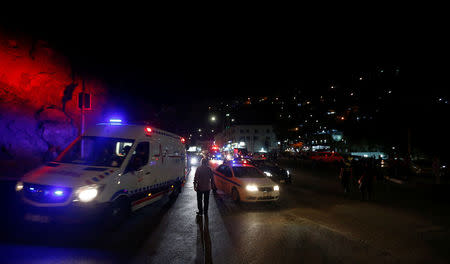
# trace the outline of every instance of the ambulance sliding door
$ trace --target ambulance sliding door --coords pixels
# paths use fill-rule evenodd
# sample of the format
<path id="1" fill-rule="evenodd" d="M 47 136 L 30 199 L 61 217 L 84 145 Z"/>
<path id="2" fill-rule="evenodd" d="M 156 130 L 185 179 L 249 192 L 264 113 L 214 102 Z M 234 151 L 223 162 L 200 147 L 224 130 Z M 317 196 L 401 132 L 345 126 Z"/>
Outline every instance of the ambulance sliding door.
<path id="1" fill-rule="evenodd" d="M 159 140 L 157 141 L 151 141 L 150 144 L 150 170 L 151 174 L 148 178 L 150 185 L 155 185 L 160 184 L 163 182 L 162 175 L 164 175 L 164 159 L 162 146 L 160 141 Z"/>

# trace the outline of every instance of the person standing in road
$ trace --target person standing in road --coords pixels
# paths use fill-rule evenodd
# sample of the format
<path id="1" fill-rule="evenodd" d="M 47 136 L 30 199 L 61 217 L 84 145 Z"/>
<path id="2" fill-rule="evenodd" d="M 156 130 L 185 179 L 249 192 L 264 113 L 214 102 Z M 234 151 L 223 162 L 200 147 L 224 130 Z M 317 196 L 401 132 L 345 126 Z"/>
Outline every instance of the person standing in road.
<path id="1" fill-rule="evenodd" d="M 346 163 L 346 162 L 342 160 L 341 162 L 339 178 L 341 181 L 342 186 L 344 191 L 344 194 L 347 195 L 350 191 L 350 183 L 352 176 L 352 169 L 349 163 Z"/>
<path id="2" fill-rule="evenodd" d="M 435 179 L 435 183 L 438 184 L 440 184 L 440 161 L 438 157 L 436 156 L 433 157 L 432 166 L 432 172 Z"/>
<path id="3" fill-rule="evenodd" d="M 371 161 L 366 159 L 363 163 L 363 167 L 362 174 L 359 180 L 358 179 L 359 186 L 361 193 L 361 200 L 365 200 L 367 195 L 367 200 L 371 200 L 372 199 L 373 189 L 373 182 L 375 175 L 373 168 L 371 165 Z"/>
<path id="4" fill-rule="evenodd" d="M 208 166 L 208 161 L 205 157 L 201 161 L 201 166 L 197 168 L 195 173 L 194 180 L 194 189 L 197 193 L 197 200 L 198 208 L 197 215 L 201 215 L 204 213 L 206 216 L 208 212 L 209 198 L 209 194 L 211 189 L 215 190 L 216 188 L 214 180 L 214 176 L 212 170 Z"/>

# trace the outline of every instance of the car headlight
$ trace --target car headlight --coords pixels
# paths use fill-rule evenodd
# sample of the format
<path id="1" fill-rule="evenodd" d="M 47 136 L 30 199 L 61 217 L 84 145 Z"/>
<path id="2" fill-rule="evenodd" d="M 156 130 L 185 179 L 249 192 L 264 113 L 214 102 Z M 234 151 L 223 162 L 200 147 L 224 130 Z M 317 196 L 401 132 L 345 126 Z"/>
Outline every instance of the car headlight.
<path id="1" fill-rule="evenodd" d="M 18 192 L 22 190 L 23 188 L 23 182 L 19 181 L 18 181 L 15 187 L 15 190 Z"/>
<path id="2" fill-rule="evenodd" d="M 279 191 L 279 186 L 277 185 L 273 187 L 274 192 L 275 191 Z"/>
<path id="3" fill-rule="evenodd" d="M 96 198 L 101 188 L 99 185 L 94 185 L 96 184 L 92 185 L 85 186 L 78 188 L 76 192 L 75 193 L 77 199 L 82 202 L 89 202 Z"/>
<path id="4" fill-rule="evenodd" d="M 256 185 L 247 185 L 246 188 L 247 191 L 252 191 L 250 192 L 258 191 L 258 189 Z"/>
<path id="5" fill-rule="evenodd" d="M 264 174 L 269 177 L 272 177 L 272 174 L 270 172 L 266 171 L 264 171 Z"/>
<path id="6" fill-rule="evenodd" d="M 196 157 L 192 157 L 190 160 L 190 162 L 192 165 L 196 165 L 198 163 L 198 159 Z"/>

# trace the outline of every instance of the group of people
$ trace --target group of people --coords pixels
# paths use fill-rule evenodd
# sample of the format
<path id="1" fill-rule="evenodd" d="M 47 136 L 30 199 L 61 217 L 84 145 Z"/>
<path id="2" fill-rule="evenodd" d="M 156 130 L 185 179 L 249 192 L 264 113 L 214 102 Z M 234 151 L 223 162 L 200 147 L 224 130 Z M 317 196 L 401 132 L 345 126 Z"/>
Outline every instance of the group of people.
<path id="1" fill-rule="evenodd" d="M 371 200 L 373 195 L 374 182 L 379 174 L 378 169 L 376 165 L 376 160 L 372 159 L 364 159 L 358 161 L 348 162 L 342 161 L 340 165 L 340 169 L 339 178 L 345 195 L 349 195 L 352 189 L 352 186 L 357 186 L 361 194 L 361 200 Z"/>

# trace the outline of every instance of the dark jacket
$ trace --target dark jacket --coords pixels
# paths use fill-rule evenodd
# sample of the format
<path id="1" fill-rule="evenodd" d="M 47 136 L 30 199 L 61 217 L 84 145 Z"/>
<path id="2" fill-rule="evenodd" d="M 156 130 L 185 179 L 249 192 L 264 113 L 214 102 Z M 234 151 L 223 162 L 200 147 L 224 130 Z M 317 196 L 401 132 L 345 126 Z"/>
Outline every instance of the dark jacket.
<path id="1" fill-rule="evenodd" d="M 215 189 L 214 176 L 212 170 L 207 166 L 202 165 L 196 169 L 194 180 L 194 189 L 197 191 L 207 191 L 211 190 L 211 188 Z"/>

